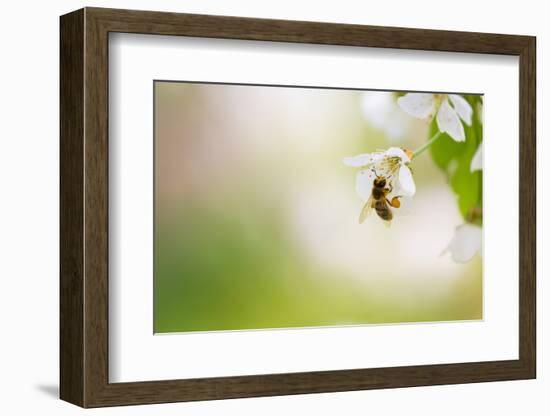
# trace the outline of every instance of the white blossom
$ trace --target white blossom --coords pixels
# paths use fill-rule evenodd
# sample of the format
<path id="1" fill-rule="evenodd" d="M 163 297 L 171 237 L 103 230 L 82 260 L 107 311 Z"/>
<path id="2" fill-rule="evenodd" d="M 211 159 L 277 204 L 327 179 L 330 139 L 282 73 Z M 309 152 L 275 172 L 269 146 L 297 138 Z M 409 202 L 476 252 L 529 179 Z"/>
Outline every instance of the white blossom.
<path id="1" fill-rule="evenodd" d="M 401 215 L 409 211 L 410 201 L 416 192 L 416 187 L 411 170 L 408 166 L 412 152 L 396 147 L 391 147 L 385 151 L 365 154 L 361 154 L 356 156 L 346 158 L 342 161 L 348 166 L 360 168 L 356 177 L 356 190 L 358 194 L 363 201 L 367 201 L 372 195 L 373 184 L 374 180 L 377 176 L 386 178 L 388 184 L 392 189 L 391 193 L 387 194 L 389 199 L 395 196 L 400 198 L 401 206 L 398 211 Z"/>
<path id="2" fill-rule="evenodd" d="M 470 166 L 470 171 L 472 172 L 480 170 L 484 169 L 483 168 L 483 163 L 482 165 L 483 159 L 483 147 L 481 142 L 472 158 Z"/>
<path id="3" fill-rule="evenodd" d="M 456 228 L 453 236 L 449 244 L 442 254 L 450 252 L 453 260 L 458 263 L 465 263 L 470 261 L 477 253 L 481 251 L 482 245 L 482 229 L 480 226 L 469 223 L 464 223 Z"/>
<path id="4" fill-rule="evenodd" d="M 436 115 L 436 121 L 440 131 L 449 134 L 450 137 L 459 142 L 465 141 L 465 133 L 464 128 L 460 120 L 462 119 L 466 124 L 470 126 L 472 122 L 472 116 L 473 110 L 469 103 L 461 96 L 457 94 L 408 93 L 398 99 L 398 105 L 411 116 L 421 119 L 428 119 Z"/>

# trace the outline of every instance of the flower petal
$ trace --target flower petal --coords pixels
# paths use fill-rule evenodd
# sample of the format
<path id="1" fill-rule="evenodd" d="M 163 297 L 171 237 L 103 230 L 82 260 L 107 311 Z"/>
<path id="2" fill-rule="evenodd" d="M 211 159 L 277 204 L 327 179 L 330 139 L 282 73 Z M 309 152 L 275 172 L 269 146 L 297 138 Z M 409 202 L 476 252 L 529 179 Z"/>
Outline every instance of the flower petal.
<path id="1" fill-rule="evenodd" d="M 373 155 L 371 154 L 362 154 L 351 157 L 347 157 L 343 159 L 343 163 L 348 166 L 355 167 L 361 167 L 366 165 L 372 162 L 373 160 Z"/>
<path id="2" fill-rule="evenodd" d="M 406 112 L 410 115 L 417 118 L 423 119 L 427 118 L 433 114 L 435 104 L 434 99 L 434 95 L 427 93 L 408 93 L 398 99 L 398 105 Z"/>
<path id="3" fill-rule="evenodd" d="M 449 94 L 448 96 L 451 101 L 456 112 L 465 123 L 470 126 L 472 123 L 472 116 L 473 110 L 468 101 L 461 96 L 456 94 Z"/>
<path id="4" fill-rule="evenodd" d="M 410 159 L 406 152 L 401 148 L 397 147 L 390 147 L 384 152 L 385 156 L 392 157 L 398 157 L 404 162 L 402 163 L 406 163 L 410 162 Z"/>
<path id="5" fill-rule="evenodd" d="M 451 241 L 443 253 L 450 252 L 454 261 L 458 263 L 465 263 L 469 261 L 481 250 L 482 244 L 482 230 L 480 226 L 467 223 L 459 226 L 455 229 L 455 233 Z"/>
<path id="6" fill-rule="evenodd" d="M 410 169 L 406 166 L 402 166 L 399 170 L 399 175 L 398 179 L 400 191 L 402 196 L 413 196 L 416 191 L 416 187 Z"/>
<path id="7" fill-rule="evenodd" d="M 482 170 L 483 166 L 483 143 L 480 143 L 471 161 L 470 170 L 472 172 L 480 170 Z"/>
<path id="8" fill-rule="evenodd" d="M 356 178 L 356 191 L 361 198 L 365 201 L 369 199 L 372 193 L 373 184 L 374 178 L 375 180 L 375 175 L 373 171 L 369 169 L 365 170 L 362 170 L 357 173 Z"/>
<path id="9" fill-rule="evenodd" d="M 450 105 L 447 99 L 444 99 L 438 111 L 436 119 L 439 130 L 448 134 L 456 141 L 460 142 L 465 140 L 465 134 L 464 129 L 460 120 L 456 112 Z"/>

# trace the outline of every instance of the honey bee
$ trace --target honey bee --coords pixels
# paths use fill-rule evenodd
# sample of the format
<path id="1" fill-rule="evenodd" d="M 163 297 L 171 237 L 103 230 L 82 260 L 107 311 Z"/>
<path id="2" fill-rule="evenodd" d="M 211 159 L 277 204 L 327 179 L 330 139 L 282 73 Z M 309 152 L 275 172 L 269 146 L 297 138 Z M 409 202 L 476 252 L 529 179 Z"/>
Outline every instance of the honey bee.
<path id="1" fill-rule="evenodd" d="M 377 175 L 373 182 L 373 186 L 371 195 L 364 206 L 359 217 L 359 224 L 363 223 L 369 215 L 373 208 L 379 217 L 389 226 L 393 218 L 393 214 L 390 207 L 399 208 L 400 206 L 399 196 L 395 196 L 390 201 L 387 197 L 393 190 L 392 184 L 388 184 L 387 178 Z"/>

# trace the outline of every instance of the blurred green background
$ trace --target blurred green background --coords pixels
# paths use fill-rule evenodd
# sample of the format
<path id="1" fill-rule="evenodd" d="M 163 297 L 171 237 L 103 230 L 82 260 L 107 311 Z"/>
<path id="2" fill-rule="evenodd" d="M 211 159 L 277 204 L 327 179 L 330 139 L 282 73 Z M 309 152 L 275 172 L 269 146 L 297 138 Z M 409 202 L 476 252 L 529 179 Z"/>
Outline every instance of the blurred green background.
<path id="1" fill-rule="evenodd" d="M 395 219 L 389 229 L 374 215 L 360 226 L 357 220 L 363 203 L 355 192 L 355 170 L 342 164 L 342 158 L 394 146 L 416 149 L 427 139 L 427 124 L 395 111 L 393 93 L 343 90 L 155 82 L 155 235 L 154 320 L 156 333 L 463 320 L 482 319 L 482 265 L 479 256 L 467 264 L 455 264 L 448 255 L 441 255 L 462 220 L 454 196 L 444 176 L 427 153 L 415 160 L 413 167 L 417 190 L 411 215 Z"/>

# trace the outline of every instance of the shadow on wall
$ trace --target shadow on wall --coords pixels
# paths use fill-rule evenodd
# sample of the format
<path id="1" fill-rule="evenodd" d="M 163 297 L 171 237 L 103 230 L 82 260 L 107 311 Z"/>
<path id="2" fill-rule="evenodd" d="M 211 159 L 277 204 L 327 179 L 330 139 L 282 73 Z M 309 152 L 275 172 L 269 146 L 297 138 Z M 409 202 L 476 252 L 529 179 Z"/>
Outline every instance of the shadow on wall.
<path id="1" fill-rule="evenodd" d="M 58 399 L 59 397 L 59 389 L 58 385 L 48 384 L 40 384 L 35 386 L 36 390 L 37 390 L 42 393 L 53 398 Z"/>

